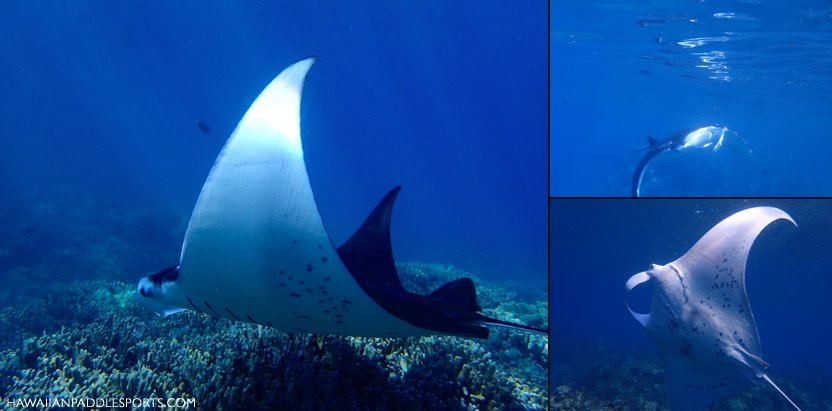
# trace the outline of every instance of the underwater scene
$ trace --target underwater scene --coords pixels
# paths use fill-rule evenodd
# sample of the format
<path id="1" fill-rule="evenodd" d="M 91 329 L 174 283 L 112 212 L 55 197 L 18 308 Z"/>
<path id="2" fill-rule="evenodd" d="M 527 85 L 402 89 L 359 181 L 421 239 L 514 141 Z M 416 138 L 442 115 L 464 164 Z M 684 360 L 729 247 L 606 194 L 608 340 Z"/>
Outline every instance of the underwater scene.
<path id="1" fill-rule="evenodd" d="M 550 193 L 554 196 L 741 196 L 832 196 L 832 147 L 829 141 L 832 109 L 832 4 L 822 0 L 718 0 L 596 1 L 554 0 L 551 4 L 551 144 Z"/>
<path id="2" fill-rule="evenodd" d="M 829 275 L 832 222 L 832 200 L 779 199 L 555 199 L 550 202 L 551 324 L 552 328 L 551 407 L 566 410 L 648 410 L 671 409 L 750 410 L 832 410 L 832 395 L 828 383 L 832 374 L 832 352 L 829 348 L 832 326 L 832 279 Z"/>
<path id="3" fill-rule="evenodd" d="M 9 409 L 541 409 L 551 409 L 549 377 L 547 245 L 547 2 L 501 3 L 489 1 L 351 2 L 88 2 L 3 2 L 0 6 L 0 48 L 3 52 L 0 110 L 0 280 L 0 408 Z"/>

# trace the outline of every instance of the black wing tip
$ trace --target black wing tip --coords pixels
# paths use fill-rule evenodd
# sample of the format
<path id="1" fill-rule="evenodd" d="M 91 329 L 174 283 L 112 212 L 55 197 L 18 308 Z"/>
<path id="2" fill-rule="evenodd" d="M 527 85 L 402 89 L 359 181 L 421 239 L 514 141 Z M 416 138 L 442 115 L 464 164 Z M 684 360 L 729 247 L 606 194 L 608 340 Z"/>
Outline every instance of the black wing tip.
<path id="1" fill-rule="evenodd" d="M 378 206 L 383 206 L 383 209 L 387 207 L 391 208 L 397 197 L 401 189 L 400 185 L 389 190 L 387 194 L 383 197 Z"/>

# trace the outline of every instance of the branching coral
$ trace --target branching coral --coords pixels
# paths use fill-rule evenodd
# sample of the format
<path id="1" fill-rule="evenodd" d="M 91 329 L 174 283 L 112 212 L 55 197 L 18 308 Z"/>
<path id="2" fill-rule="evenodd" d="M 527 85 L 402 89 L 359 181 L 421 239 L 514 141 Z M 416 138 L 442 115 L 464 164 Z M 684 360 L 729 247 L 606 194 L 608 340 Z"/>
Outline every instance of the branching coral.
<path id="1" fill-rule="evenodd" d="M 401 409 L 544 409 L 548 407 L 547 375 L 548 347 L 547 337 L 496 329 L 488 341 L 441 336 L 401 339 L 361 338 L 288 334 L 256 325 L 220 320 L 189 312 L 159 320 L 133 302 L 134 286 L 118 282 L 84 281 L 61 286 L 42 299 L 34 299 L 0 311 L 0 371 L 0 396 L 10 398 L 58 396 L 196 398 L 201 409 L 275 408 Z M 491 315 L 545 327 L 545 318 L 538 315 L 547 302 L 500 304 L 513 293 L 478 280 L 478 288 Z M 447 265 L 409 264 L 401 267 L 402 277 L 411 289 L 427 293 L 446 280 L 468 275 Z"/>

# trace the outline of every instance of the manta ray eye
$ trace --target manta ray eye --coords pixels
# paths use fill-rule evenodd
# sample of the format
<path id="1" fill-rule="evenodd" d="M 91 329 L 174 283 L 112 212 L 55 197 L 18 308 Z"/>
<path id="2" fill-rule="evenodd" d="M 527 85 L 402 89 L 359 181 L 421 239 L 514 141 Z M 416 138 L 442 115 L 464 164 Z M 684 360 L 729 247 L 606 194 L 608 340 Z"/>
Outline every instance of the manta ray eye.
<path id="1" fill-rule="evenodd" d="M 650 264 L 648 271 L 650 271 L 655 270 L 658 266 L 655 264 Z"/>

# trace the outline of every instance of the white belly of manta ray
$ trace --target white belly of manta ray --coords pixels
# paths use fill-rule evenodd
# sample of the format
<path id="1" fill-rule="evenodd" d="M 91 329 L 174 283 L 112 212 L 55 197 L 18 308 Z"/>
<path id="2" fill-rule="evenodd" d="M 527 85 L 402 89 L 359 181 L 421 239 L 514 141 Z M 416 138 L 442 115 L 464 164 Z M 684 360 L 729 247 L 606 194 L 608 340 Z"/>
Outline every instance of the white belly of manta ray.
<path id="1" fill-rule="evenodd" d="M 762 230 L 771 223 L 781 219 L 794 223 L 790 216 L 781 210 L 770 207 L 757 207 L 741 211 L 725 219 L 710 230 L 682 257 L 663 266 L 652 264 L 648 270 L 634 275 L 625 283 L 627 291 L 651 280 L 654 286 L 650 313 L 630 312 L 660 347 L 665 367 L 665 387 L 671 408 L 682 410 L 705 409 L 710 403 L 747 387 L 749 382 L 756 384 L 766 382 L 779 392 L 788 403 L 800 410 L 766 374 L 767 363 L 763 361 L 760 340 L 745 289 L 745 267 L 751 246 Z"/>
<path id="2" fill-rule="evenodd" d="M 218 157 L 203 187 L 187 228 L 179 264 L 142 279 L 138 286 L 138 299 L 165 316 L 186 309 L 222 318 L 271 326 L 290 332 L 385 337 L 449 334 L 484 338 L 488 336 L 486 325 L 497 325 L 543 333 L 547 331 L 482 316 L 471 279 L 461 279 L 449 282 L 426 297 L 406 292 L 401 285 L 393 261 L 389 235 L 389 223 L 398 187 L 385 197 L 350 240 L 337 249 L 333 247 L 317 208 L 304 161 L 300 132 L 300 103 L 304 81 L 315 60 L 309 57 L 285 69 L 263 90 L 245 114 Z"/>

